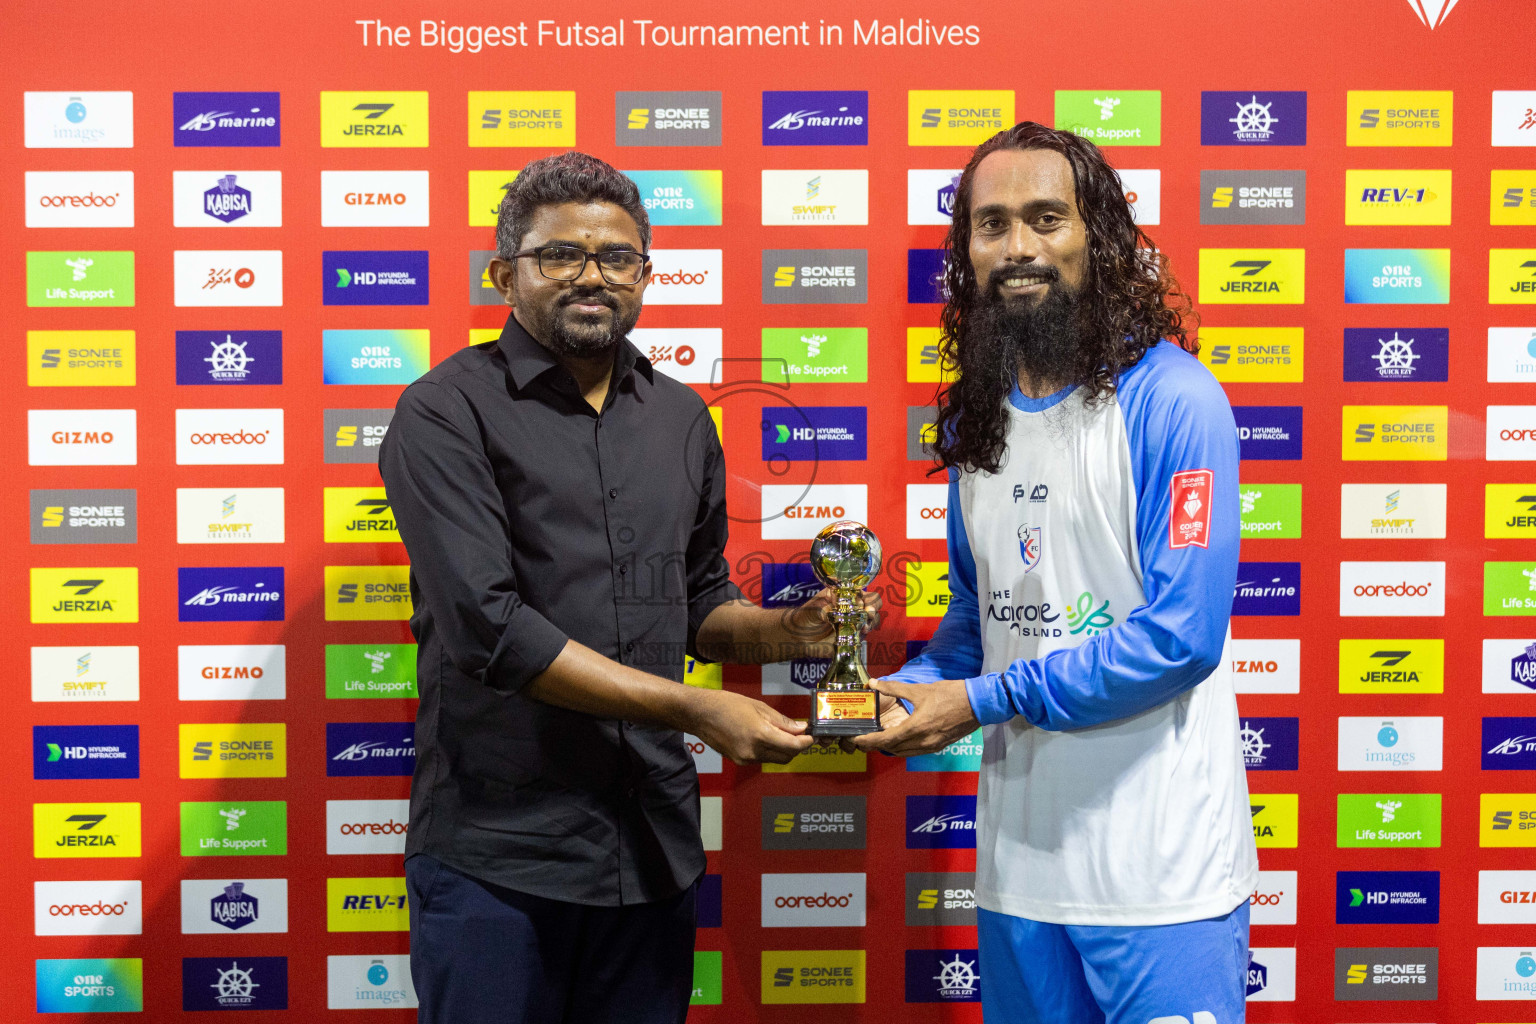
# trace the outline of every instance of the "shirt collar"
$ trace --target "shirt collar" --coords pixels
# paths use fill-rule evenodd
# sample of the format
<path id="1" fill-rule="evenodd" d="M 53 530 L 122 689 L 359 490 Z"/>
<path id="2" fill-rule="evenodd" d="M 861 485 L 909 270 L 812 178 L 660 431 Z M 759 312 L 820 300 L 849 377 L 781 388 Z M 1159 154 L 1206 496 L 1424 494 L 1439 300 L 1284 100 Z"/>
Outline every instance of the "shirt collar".
<path id="1" fill-rule="evenodd" d="M 560 366 L 554 354 L 533 338 L 510 311 L 506 323 L 497 343 L 506 360 L 513 385 L 521 390 L 539 376 Z M 637 368 L 649 382 L 654 383 L 652 363 L 626 336 L 618 345 L 614 381 L 621 381 Z"/>

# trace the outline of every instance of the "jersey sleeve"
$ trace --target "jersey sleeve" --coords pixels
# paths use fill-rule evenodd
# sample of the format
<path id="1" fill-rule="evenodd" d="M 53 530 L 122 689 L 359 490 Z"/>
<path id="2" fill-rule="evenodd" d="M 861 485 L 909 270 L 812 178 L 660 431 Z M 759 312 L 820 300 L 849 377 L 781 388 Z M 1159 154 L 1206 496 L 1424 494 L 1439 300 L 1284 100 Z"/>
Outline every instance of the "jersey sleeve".
<path id="1" fill-rule="evenodd" d="M 1207 370 L 1183 352 L 1164 342 L 1149 372 L 1123 383 L 1118 399 L 1126 422 L 1137 501 L 1136 525 L 1146 600 L 1121 622 L 1073 648 L 1053 651 L 1041 658 L 1016 660 L 1005 671 L 966 678 L 968 696 L 979 722 L 990 725 L 1022 714 L 1032 725 L 1051 730 L 1082 729 L 1136 714 L 1164 703 L 1203 681 L 1219 663 L 1225 643 L 1236 580 L 1240 534 L 1238 491 L 1238 446 L 1235 424 L 1226 395 Z"/>
<path id="2" fill-rule="evenodd" d="M 939 680 L 968 678 L 981 670 L 983 660 L 980 629 L 976 566 L 967 538 L 958 492 L 958 474 L 951 468 L 949 478 L 946 518 L 946 540 L 949 559 L 949 580 L 950 598 L 943 617 L 932 638 L 922 652 L 888 677 L 906 683 L 931 683 Z"/>

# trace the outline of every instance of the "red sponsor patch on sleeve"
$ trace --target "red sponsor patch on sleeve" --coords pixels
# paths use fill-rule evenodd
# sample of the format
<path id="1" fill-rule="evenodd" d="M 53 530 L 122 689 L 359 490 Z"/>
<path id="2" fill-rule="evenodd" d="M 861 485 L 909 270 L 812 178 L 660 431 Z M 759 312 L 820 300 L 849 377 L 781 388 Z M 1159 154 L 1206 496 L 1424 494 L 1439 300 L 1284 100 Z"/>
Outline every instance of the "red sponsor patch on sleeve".
<path id="1" fill-rule="evenodd" d="M 1170 486 L 1169 544 L 1172 550 L 1191 546 L 1208 547 L 1214 476 L 1213 471 L 1206 469 L 1180 471 L 1175 474 Z"/>

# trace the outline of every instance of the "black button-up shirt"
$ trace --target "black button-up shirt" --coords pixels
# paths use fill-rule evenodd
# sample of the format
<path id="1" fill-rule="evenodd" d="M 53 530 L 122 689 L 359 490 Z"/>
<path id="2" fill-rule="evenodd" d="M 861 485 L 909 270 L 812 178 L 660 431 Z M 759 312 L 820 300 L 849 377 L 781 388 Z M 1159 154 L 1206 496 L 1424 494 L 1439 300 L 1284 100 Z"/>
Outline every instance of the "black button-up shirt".
<path id="1" fill-rule="evenodd" d="M 723 453 L 705 404 L 690 388 L 656 372 L 629 340 L 621 342 L 603 411 L 595 412 L 557 360 L 510 316 L 499 341 L 465 348 L 435 367 L 402 393 L 380 454 L 380 468 L 411 567 L 420 692 L 407 854 L 427 853 L 473 876 L 517 891 L 578 903 L 613 906 L 665 899 L 693 883 L 703 871 L 697 775 L 679 732 L 596 718 L 534 700 L 522 691 L 572 639 L 616 661 L 680 683 L 700 624 L 719 603 L 740 597 L 722 553 L 727 536 Z"/>

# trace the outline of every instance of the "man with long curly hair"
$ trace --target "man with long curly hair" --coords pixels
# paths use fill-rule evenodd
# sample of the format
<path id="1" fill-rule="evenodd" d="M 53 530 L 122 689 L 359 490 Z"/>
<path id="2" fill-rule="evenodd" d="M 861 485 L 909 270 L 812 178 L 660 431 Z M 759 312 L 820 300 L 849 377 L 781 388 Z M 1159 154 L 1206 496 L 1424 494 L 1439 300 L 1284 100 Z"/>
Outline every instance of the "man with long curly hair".
<path id="1" fill-rule="evenodd" d="M 985 744 L 978 793 L 976 890 L 984 1015 L 988 1022 L 1235 1024 L 1244 1018 L 1249 901 L 1259 877 L 1227 645 L 1239 547 L 1238 451 L 1234 418 L 1221 388 L 1192 355 L 1188 305 L 1161 254 L 1134 222 L 1119 179 L 1092 142 L 1026 121 L 978 147 L 958 183 L 946 257 L 943 353 L 954 380 L 940 396 L 938 458 L 948 470 L 949 609 L 926 650 L 877 687 L 892 700 L 886 731 L 856 739 L 856 746 L 908 755 L 938 750 L 981 725 Z"/>

